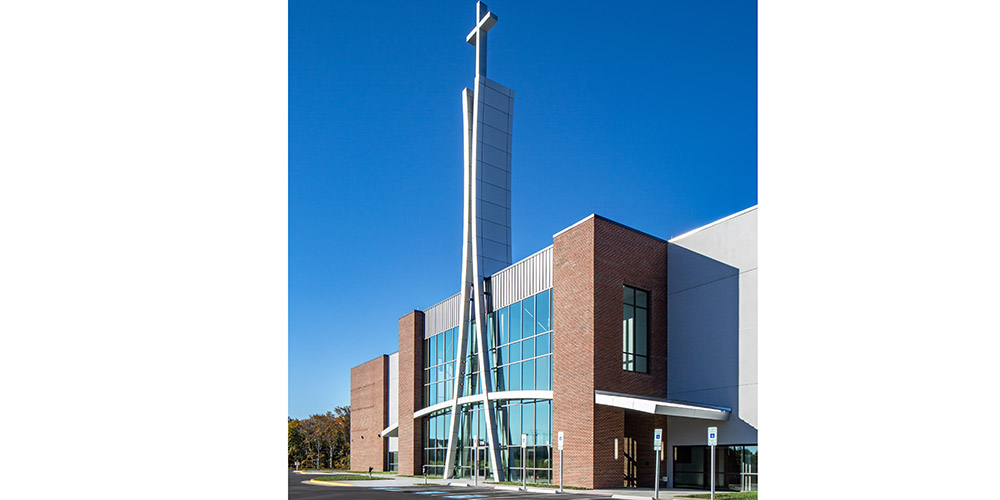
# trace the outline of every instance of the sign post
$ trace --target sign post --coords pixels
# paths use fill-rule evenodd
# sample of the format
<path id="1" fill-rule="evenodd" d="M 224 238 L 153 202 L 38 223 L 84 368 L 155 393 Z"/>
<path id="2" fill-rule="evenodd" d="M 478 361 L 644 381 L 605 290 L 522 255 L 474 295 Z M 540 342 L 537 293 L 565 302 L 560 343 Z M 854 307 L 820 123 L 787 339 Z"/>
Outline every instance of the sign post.
<path id="1" fill-rule="evenodd" d="M 478 487 L 478 443 L 479 443 L 477 435 L 473 435 L 472 439 L 473 441 L 473 469 L 474 485 Z"/>
<path id="2" fill-rule="evenodd" d="M 527 434 L 521 434 L 521 446 L 522 454 L 521 452 L 522 472 L 522 490 L 526 491 L 526 454 Z"/>
<path id="3" fill-rule="evenodd" d="M 659 472 L 660 460 L 660 453 L 662 446 L 662 429 L 658 428 L 654 430 L 654 439 L 653 448 L 655 452 L 655 464 L 654 487 L 654 499 L 658 499 L 659 486 L 660 480 Z"/>
<path id="4" fill-rule="evenodd" d="M 563 454 L 564 434 L 562 431 L 560 431 L 557 438 L 558 448 L 560 456 L 560 467 L 559 492 L 562 493 L 564 492 L 563 485 L 563 468 L 564 458 Z"/>
<path id="5" fill-rule="evenodd" d="M 711 487 L 711 500 L 715 500 L 715 450 L 717 443 L 718 434 L 717 427 L 708 427 L 708 444 L 711 449 L 711 465 L 710 469 L 711 473 L 711 477 L 710 481 Z"/>

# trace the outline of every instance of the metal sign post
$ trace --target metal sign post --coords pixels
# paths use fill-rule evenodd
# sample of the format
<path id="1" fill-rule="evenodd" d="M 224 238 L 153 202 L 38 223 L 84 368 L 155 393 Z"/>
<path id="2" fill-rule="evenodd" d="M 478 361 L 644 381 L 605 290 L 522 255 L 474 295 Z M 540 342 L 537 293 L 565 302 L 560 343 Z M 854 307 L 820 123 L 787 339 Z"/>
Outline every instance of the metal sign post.
<path id="1" fill-rule="evenodd" d="M 560 468 L 559 491 L 560 493 L 564 492 L 563 485 L 563 465 L 564 461 L 563 452 L 564 436 L 564 432 L 558 432 L 558 438 L 557 440 L 558 444 L 558 448 L 560 456 Z"/>
<path id="2" fill-rule="evenodd" d="M 654 430 L 654 441 L 653 448 L 655 452 L 655 464 L 654 487 L 654 499 L 658 499 L 659 485 L 659 480 L 660 452 L 662 445 L 662 429 L 658 428 Z"/>
<path id="3" fill-rule="evenodd" d="M 521 456 L 522 466 L 522 489 L 526 492 L 526 452 L 527 434 L 521 434 L 521 446 L 522 452 Z"/>
<path id="4" fill-rule="evenodd" d="M 711 500 L 715 500 L 715 450 L 717 443 L 717 435 L 718 437 L 717 427 L 708 427 L 708 444 L 711 449 L 711 465 L 710 469 L 711 473 L 711 478 L 710 482 L 711 486 Z"/>
<path id="5" fill-rule="evenodd" d="M 474 485 L 478 487 L 478 445 L 479 441 L 477 435 L 473 435 L 472 439 L 473 441 L 473 469 Z"/>

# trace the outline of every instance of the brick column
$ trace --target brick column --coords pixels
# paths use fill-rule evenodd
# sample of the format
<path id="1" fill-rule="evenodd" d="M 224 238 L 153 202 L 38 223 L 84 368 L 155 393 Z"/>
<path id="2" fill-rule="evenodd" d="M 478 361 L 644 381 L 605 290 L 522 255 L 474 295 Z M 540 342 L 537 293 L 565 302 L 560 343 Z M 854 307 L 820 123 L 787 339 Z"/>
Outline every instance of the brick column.
<path id="1" fill-rule="evenodd" d="M 628 414 L 624 409 L 594 405 L 594 389 L 644 396 L 666 397 L 666 242 L 594 215 L 553 238 L 553 433 L 566 432 L 564 484 L 595 488 L 621 488 L 629 482 L 652 484 L 652 476 L 645 464 L 646 455 L 652 457 L 651 444 L 641 441 L 646 433 L 652 439 L 652 425 L 666 420 Z M 622 371 L 622 287 L 623 283 L 650 291 L 649 346 L 650 374 Z M 625 452 L 627 443 L 633 464 L 632 479 L 626 478 Z M 554 452 L 554 483 L 558 481 L 559 469 L 558 454 Z M 614 450 L 615 438 L 619 445 L 619 459 L 615 461 Z"/>
<path id="2" fill-rule="evenodd" d="M 553 435 L 561 431 L 565 433 L 563 483 L 568 486 L 594 487 L 594 468 L 595 446 L 607 444 L 601 436 L 595 441 L 594 370 L 594 284 L 593 280 L 594 262 L 594 222 L 591 218 L 554 237 L 553 254 Z M 554 451 L 553 484 L 559 483 L 560 464 L 558 452 Z"/>
<path id="3" fill-rule="evenodd" d="M 423 462 L 422 425 L 421 419 L 415 419 L 411 416 L 422 407 L 423 362 L 424 312 L 415 310 L 399 319 L 399 382 L 398 410 L 399 414 L 398 431 L 398 459 L 399 463 L 398 472 L 402 475 L 421 474 Z"/>
<path id="4" fill-rule="evenodd" d="M 388 438 L 380 437 L 380 432 L 389 425 L 388 418 L 388 356 L 384 355 L 352 368 L 350 372 L 351 406 L 350 435 L 351 442 L 350 453 L 350 469 L 355 470 L 365 470 L 372 466 L 376 472 L 385 470 L 385 466 Z"/>

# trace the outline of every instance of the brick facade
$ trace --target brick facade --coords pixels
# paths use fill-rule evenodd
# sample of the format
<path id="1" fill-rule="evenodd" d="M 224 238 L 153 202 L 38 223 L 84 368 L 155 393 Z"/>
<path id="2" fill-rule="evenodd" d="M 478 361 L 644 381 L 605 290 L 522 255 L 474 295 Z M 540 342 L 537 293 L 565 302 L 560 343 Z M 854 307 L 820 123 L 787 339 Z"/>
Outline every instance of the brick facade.
<path id="1" fill-rule="evenodd" d="M 411 416 L 422 408 L 424 313 L 420 311 L 414 311 L 399 319 L 399 389 L 398 408 L 399 416 L 398 439 L 398 473 L 402 475 L 413 475 L 422 473 L 423 444 L 422 439 L 422 418 L 415 419 Z"/>
<path id="2" fill-rule="evenodd" d="M 656 397 L 666 397 L 666 242 L 597 216 L 593 216 L 554 237 L 553 252 L 553 433 L 566 432 L 564 484 L 595 488 L 653 485 L 653 473 L 645 457 L 652 458 L 652 431 L 655 426 L 665 429 L 666 419 L 594 404 L 594 390 L 601 390 Z M 622 284 L 649 290 L 650 374 L 622 371 Z M 554 452 L 554 482 L 558 482 L 559 466 L 558 454 Z M 619 444 L 619 458 L 614 459 L 615 438 Z"/>
<path id="3" fill-rule="evenodd" d="M 351 400 L 350 457 L 350 470 L 366 470 L 372 466 L 376 472 L 385 470 L 388 439 L 380 436 L 380 432 L 388 426 L 388 356 L 384 355 L 350 369 Z"/>
<path id="4" fill-rule="evenodd" d="M 593 274 L 594 264 L 594 226 L 592 220 L 588 220 L 554 237 L 553 252 L 553 308 L 552 312 L 553 340 L 553 434 L 565 432 L 564 454 L 566 462 L 563 467 L 565 486 L 593 487 L 595 437 L 594 372 Z M 553 483 L 558 483 L 560 470 L 559 452 L 553 451 Z"/>
<path id="5" fill-rule="evenodd" d="M 652 487 L 655 459 L 651 441 L 654 427 L 666 430 L 666 417 L 594 404 L 595 390 L 661 398 L 666 397 L 666 313 L 667 242 L 595 215 L 554 236 L 552 277 L 553 291 L 553 434 L 565 432 L 565 485 L 595 488 Z M 422 420 L 410 417 L 422 407 L 424 312 L 414 311 L 399 319 L 399 474 L 420 474 L 423 466 Z M 623 284 L 649 291 L 649 374 L 622 370 L 622 290 Z M 559 453 L 553 449 L 553 483 L 559 483 Z M 355 403 L 355 370 L 364 370 L 376 360 L 352 369 L 352 409 Z M 359 449 L 359 458 L 375 455 L 364 442 Z M 367 418 L 362 407 L 352 411 L 352 418 Z M 352 469 L 354 465 L 355 434 L 352 426 Z M 385 446 L 379 447 L 379 457 L 385 457 Z M 387 382 L 388 375 L 372 375 Z M 375 434 L 389 423 L 379 424 Z M 667 473 L 663 463 L 661 473 Z"/>

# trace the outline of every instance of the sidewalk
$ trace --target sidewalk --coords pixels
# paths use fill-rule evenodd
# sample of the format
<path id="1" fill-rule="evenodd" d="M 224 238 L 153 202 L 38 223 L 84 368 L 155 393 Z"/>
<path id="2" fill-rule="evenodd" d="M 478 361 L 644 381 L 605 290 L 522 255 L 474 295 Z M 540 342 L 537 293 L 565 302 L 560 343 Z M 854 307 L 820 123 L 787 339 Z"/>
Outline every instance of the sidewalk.
<path id="1" fill-rule="evenodd" d="M 427 479 L 425 484 L 424 477 L 401 477 L 393 475 L 372 474 L 373 479 L 383 475 L 385 480 L 345 481 L 356 486 L 375 487 L 397 486 L 402 487 L 428 484 L 435 485 L 461 487 L 473 486 L 471 479 Z M 618 489 L 601 489 L 587 490 L 567 489 L 561 494 L 577 494 L 607 496 L 613 499 L 632 500 L 648 500 L 652 498 L 654 492 L 652 488 L 620 488 Z M 685 489 L 671 489 L 661 488 L 659 492 L 659 500 L 671 500 L 686 495 L 704 493 L 708 491 Z M 480 480 L 478 487 L 515 491 L 519 490 L 519 486 L 490 484 Z M 535 487 L 528 485 L 526 492 L 554 494 L 558 493 L 558 488 Z M 347 475 L 356 473 L 333 472 L 295 471 L 303 476 L 316 475 L 334 476 L 340 474 Z"/>

